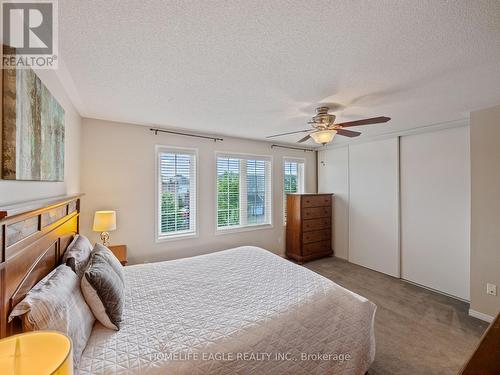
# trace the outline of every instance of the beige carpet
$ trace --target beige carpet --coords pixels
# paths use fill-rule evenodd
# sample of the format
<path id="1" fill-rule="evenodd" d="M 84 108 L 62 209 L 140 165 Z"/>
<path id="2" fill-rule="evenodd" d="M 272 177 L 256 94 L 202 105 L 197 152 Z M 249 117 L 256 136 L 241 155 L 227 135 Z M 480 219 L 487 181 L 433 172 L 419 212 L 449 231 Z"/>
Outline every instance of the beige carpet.
<path id="1" fill-rule="evenodd" d="M 305 264 L 306 267 L 332 280 L 338 284 L 369 299 L 377 305 L 375 325 L 376 345 L 376 360 L 369 371 L 370 375 L 402 374 L 409 375 L 426 374 L 456 374 L 473 351 L 487 326 L 485 322 L 468 316 L 468 304 L 368 269 L 347 262 L 336 258 L 326 258 Z"/>

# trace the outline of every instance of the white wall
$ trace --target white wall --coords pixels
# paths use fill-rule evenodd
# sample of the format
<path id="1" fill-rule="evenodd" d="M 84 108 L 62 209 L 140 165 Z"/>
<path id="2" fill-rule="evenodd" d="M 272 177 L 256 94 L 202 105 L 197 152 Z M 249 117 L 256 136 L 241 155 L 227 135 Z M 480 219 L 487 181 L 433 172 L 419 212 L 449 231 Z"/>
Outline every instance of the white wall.
<path id="1" fill-rule="evenodd" d="M 500 287 L 500 143 L 500 105 L 471 113 L 470 137 L 471 151 L 471 299 L 471 309 L 494 318 L 500 310 L 500 288 L 496 296 L 486 294 L 486 284 L 490 283 Z"/>
<path id="2" fill-rule="evenodd" d="M 68 97 L 55 72 L 51 70 L 38 70 L 36 73 L 52 94 L 62 106 L 65 111 L 65 164 L 64 169 L 65 175 L 64 182 L 41 182 L 0 180 L 0 205 L 4 205 L 17 202 L 37 199 L 75 193 L 79 192 L 80 186 L 80 138 L 81 118 Z M 1 108 L 0 110 L 0 119 L 1 117 Z"/>
<path id="3" fill-rule="evenodd" d="M 318 191 L 321 193 L 334 193 L 334 210 L 332 226 L 333 231 L 332 246 L 334 250 L 334 256 L 348 260 L 349 234 L 349 155 L 348 146 L 327 150 L 323 150 L 318 153 Z"/>
<path id="4" fill-rule="evenodd" d="M 349 203 L 349 261 L 396 277 L 400 277 L 399 242 L 399 171 L 398 138 L 392 138 L 371 142 L 349 145 Z"/>
<path id="5" fill-rule="evenodd" d="M 460 127 L 445 130 L 401 137 L 401 244 L 402 278 L 463 299 L 469 300 L 470 229 L 470 188 L 469 127 Z"/>
<path id="6" fill-rule="evenodd" d="M 283 156 L 306 158 L 305 173 L 305 184 L 306 192 L 316 192 L 316 153 L 278 149 L 270 150 L 270 143 L 223 137 L 225 141 L 214 143 L 213 141 L 165 134 L 156 136 L 143 126 L 116 123 L 91 119 L 84 119 L 82 129 L 82 165 L 81 172 L 82 191 L 86 194 L 82 200 L 82 212 L 81 231 L 96 241 L 98 234 L 91 232 L 91 223 L 94 211 L 104 209 L 116 209 L 118 230 L 111 233 L 111 242 L 117 244 L 122 243 L 128 245 L 129 259 L 132 263 L 165 260 L 196 255 L 243 245 L 256 245 L 280 254 L 284 253 L 283 201 L 282 194 Z M 273 228 L 227 234 L 216 234 L 215 221 L 215 151 L 225 151 L 239 153 L 249 153 L 273 156 Z M 160 243 L 155 243 L 155 148 L 157 144 L 181 147 L 197 148 L 199 155 L 199 216 L 199 238 L 176 240 Z"/>

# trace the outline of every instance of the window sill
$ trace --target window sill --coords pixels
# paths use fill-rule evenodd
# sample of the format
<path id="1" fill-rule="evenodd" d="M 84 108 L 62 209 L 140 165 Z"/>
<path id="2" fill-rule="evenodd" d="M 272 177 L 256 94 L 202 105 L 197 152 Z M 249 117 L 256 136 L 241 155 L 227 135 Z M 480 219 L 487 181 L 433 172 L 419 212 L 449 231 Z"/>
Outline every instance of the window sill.
<path id="1" fill-rule="evenodd" d="M 251 225 L 235 227 L 224 228 L 216 229 L 215 235 L 222 235 L 238 233 L 243 232 L 247 232 L 261 230 L 271 229 L 273 228 L 273 224 L 258 224 L 254 225 Z"/>
<path id="2" fill-rule="evenodd" d="M 172 241 L 187 239 L 191 239 L 198 238 L 199 236 L 197 232 L 193 233 L 187 233 L 172 235 L 165 235 L 161 236 L 161 235 L 156 237 L 156 243 L 160 243 Z"/>

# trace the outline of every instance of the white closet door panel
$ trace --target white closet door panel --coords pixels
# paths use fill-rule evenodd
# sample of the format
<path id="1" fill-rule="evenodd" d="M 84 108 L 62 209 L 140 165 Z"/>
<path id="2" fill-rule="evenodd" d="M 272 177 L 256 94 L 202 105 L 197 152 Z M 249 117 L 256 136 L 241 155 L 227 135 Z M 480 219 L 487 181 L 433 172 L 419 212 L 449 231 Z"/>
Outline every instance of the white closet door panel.
<path id="1" fill-rule="evenodd" d="M 367 143 L 357 144 L 349 146 L 349 159 L 350 171 L 349 182 L 350 186 L 349 235 L 349 261 L 396 277 L 400 277 L 399 234 L 399 159 L 398 151 L 399 145 L 397 137 Z"/>
<path id="2" fill-rule="evenodd" d="M 318 167 L 318 188 L 320 193 L 331 193 L 335 194 L 334 200 L 333 229 L 332 244 L 335 256 L 348 260 L 348 232 L 349 228 L 348 224 L 349 200 L 349 161 L 348 146 L 329 150 L 320 151 L 318 157 L 319 164 Z"/>
<path id="3" fill-rule="evenodd" d="M 469 149 L 468 126 L 441 131 L 401 137 L 401 226 L 402 278 L 467 300 L 469 296 L 470 232 L 469 228 L 470 216 L 470 198 Z"/>

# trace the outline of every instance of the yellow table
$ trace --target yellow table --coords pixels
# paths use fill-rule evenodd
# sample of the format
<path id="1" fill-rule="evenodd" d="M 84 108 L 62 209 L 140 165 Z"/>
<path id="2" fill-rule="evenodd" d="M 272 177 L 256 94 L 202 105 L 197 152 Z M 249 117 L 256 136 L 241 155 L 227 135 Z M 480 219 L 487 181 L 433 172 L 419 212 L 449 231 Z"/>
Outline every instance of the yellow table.
<path id="1" fill-rule="evenodd" d="M 0 340 L 0 374 L 5 375 L 50 375 L 48 374 L 62 375 L 73 374 L 72 344 L 70 339 L 62 333 L 51 331 L 36 331 L 12 336 Z"/>

